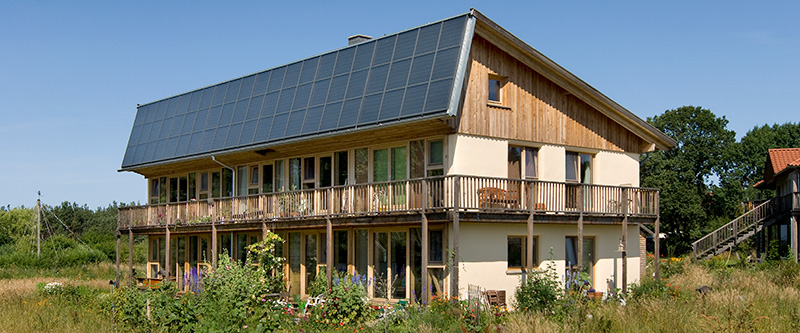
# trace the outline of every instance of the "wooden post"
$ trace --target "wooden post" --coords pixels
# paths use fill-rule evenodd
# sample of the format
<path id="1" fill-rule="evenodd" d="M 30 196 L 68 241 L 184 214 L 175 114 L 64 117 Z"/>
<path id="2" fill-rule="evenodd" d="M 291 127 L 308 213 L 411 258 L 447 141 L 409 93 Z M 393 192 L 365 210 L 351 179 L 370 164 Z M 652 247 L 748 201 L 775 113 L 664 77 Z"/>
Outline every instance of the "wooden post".
<path id="1" fill-rule="evenodd" d="M 583 269 L 583 185 L 579 184 L 577 193 L 579 214 L 578 225 L 577 238 L 577 242 L 576 246 L 577 250 L 576 258 L 577 262 L 575 264 L 579 271 Z"/>
<path id="2" fill-rule="evenodd" d="M 421 220 L 422 224 L 421 229 L 421 279 L 421 283 L 420 298 L 423 304 L 427 304 L 429 299 L 428 290 L 428 272 L 429 250 L 429 227 L 426 215 L 427 201 L 427 183 L 424 179 L 422 182 L 422 199 Z"/>
<path id="3" fill-rule="evenodd" d="M 170 231 L 168 227 L 169 226 L 165 227 L 166 232 L 165 239 L 165 265 L 164 269 L 165 273 L 165 279 L 168 280 L 170 276 L 170 263 L 171 265 L 170 256 Z"/>
<path id="4" fill-rule="evenodd" d="M 332 223 L 329 217 L 326 217 L 326 271 L 328 283 L 328 288 L 330 288 L 332 280 L 333 256 L 333 244 Z"/>
<path id="5" fill-rule="evenodd" d="M 794 215 L 790 217 L 791 247 L 794 262 L 798 262 L 798 226 L 797 219 Z"/>
<path id="6" fill-rule="evenodd" d="M 533 239 L 533 232 L 534 210 L 534 204 L 535 200 L 532 189 L 535 183 L 531 182 L 530 185 L 531 190 L 528 192 L 529 200 L 529 215 L 527 223 L 527 241 L 526 256 L 527 260 L 526 265 L 527 269 L 525 270 L 526 278 L 528 273 L 533 270 L 534 264 L 533 252 L 534 248 Z"/>
<path id="7" fill-rule="evenodd" d="M 628 189 L 623 187 L 623 211 L 624 215 L 622 223 L 622 288 L 622 292 L 627 294 L 627 240 L 628 218 Z"/>
<path id="8" fill-rule="evenodd" d="M 266 222 L 262 222 L 262 241 L 264 241 L 267 237 L 268 230 L 266 226 Z"/>
<path id="9" fill-rule="evenodd" d="M 211 243 L 212 250 L 211 248 L 212 254 L 212 267 L 217 268 L 218 256 L 217 231 L 216 224 L 213 220 L 212 222 L 212 238 Z"/>
<path id="10" fill-rule="evenodd" d="M 452 216 L 453 220 L 453 261 L 452 268 L 453 266 L 452 279 L 451 296 L 459 298 L 459 272 L 460 268 L 459 259 L 459 252 L 460 218 L 459 214 L 460 198 L 461 195 L 460 190 L 460 176 L 454 176 L 453 192 L 454 196 Z"/>
<path id="11" fill-rule="evenodd" d="M 120 270 L 120 253 L 121 235 L 119 231 L 120 230 L 117 230 L 116 235 L 116 277 L 114 285 L 115 288 L 119 288 Z"/>
<path id="12" fill-rule="evenodd" d="M 660 279 L 660 236 L 659 238 L 660 230 L 660 216 L 657 216 L 655 224 L 654 245 L 654 274 L 657 281 L 661 280 Z"/>
<path id="13" fill-rule="evenodd" d="M 37 255 L 37 259 L 41 258 L 40 257 L 40 241 L 41 237 L 40 233 L 41 227 L 40 228 L 41 220 L 41 206 L 40 199 L 37 199 L 37 205 L 36 209 L 37 215 L 37 229 L 36 239 Z M 119 226 L 119 221 L 118 224 Z"/>
<path id="14" fill-rule="evenodd" d="M 134 279 L 133 258 L 133 246 L 134 248 L 133 233 L 129 226 L 129 258 L 129 276 L 130 280 L 129 283 L 132 288 L 134 285 L 135 277 Z"/>

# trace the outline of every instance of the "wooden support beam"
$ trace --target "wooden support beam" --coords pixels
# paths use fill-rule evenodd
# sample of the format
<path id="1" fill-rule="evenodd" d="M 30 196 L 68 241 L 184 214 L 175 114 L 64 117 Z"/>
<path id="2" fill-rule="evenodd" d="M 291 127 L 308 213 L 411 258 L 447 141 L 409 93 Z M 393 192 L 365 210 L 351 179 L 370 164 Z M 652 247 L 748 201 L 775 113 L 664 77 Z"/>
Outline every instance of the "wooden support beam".
<path id="1" fill-rule="evenodd" d="M 798 262 L 798 225 L 796 216 L 790 216 L 790 225 L 791 239 L 790 237 L 791 245 L 791 249 L 793 257 L 794 262 Z"/>
<path id="2" fill-rule="evenodd" d="M 654 274 L 657 281 L 660 281 L 660 239 L 659 235 L 660 233 L 660 216 L 657 216 L 655 224 L 654 243 Z"/>
<path id="3" fill-rule="evenodd" d="M 427 304 L 429 300 L 428 262 L 429 260 L 429 227 L 426 213 L 428 194 L 427 185 L 427 181 L 422 181 L 422 191 L 421 228 L 422 237 L 421 252 L 421 289 L 420 298 L 423 304 Z"/>
<path id="4" fill-rule="evenodd" d="M 576 243 L 577 253 L 576 258 L 577 262 L 575 264 L 579 271 L 583 269 L 583 207 L 583 186 L 582 184 L 578 186 L 577 192 L 577 196 L 579 213 L 577 228 L 577 245 Z"/>
<path id="5" fill-rule="evenodd" d="M 120 253 L 121 235 L 119 230 L 117 230 L 116 235 L 116 275 L 115 282 L 114 284 L 115 288 L 119 288 L 120 272 Z"/>
<path id="6" fill-rule="evenodd" d="M 534 206 L 535 200 L 532 189 L 535 183 L 530 183 L 531 190 L 528 191 L 529 201 L 529 215 L 527 223 L 527 243 L 526 256 L 527 260 L 526 265 L 527 269 L 525 270 L 526 278 L 528 278 L 527 274 L 533 270 L 534 266 L 534 260 L 533 255 L 534 251 L 533 236 L 533 224 L 535 215 L 534 210 Z"/>
<path id="7" fill-rule="evenodd" d="M 460 271 L 459 255 L 460 216 L 459 215 L 460 198 L 461 194 L 460 187 L 460 176 L 454 176 L 453 179 L 454 182 L 453 187 L 454 198 L 452 215 L 453 225 L 453 260 L 452 267 L 453 267 L 451 275 L 452 277 L 451 296 L 456 297 L 460 299 L 459 290 L 459 269 Z"/>
<path id="8" fill-rule="evenodd" d="M 212 267 L 216 268 L 218 263 L 218 255 L 217 232 L 216 223 L 212 221 L 212 238 L 211 242 L 212 260 Z"/>
<path id="9" fill-rule="evenodd" d="M 134 271 L 133 266 L 133 256 L 134 246 L 133 233 L 129 226 L 128 235 L 129 233 L 129 254 L 128 258 L 129 270 L 129 279 L 130 277 L 129 283 L 131 287 L 133 287 L 135 283 Z"/>
<path id="10" fill-rule="evenodd" d="M 623 211 L 624 215 L 622 225 L 622 290 L 623 293 L 627 293 L 627 240 L 628 218 L 628 192 L 627 188 L 623 188 Z"/>
<path id="11" fill-rule="evenodd" d="M 165 265 L 164 269 L 165 273 L 165 279 L 169 278 L 171 274 L 170 273 L 171 269 L 170 268 L 171 264 L 170 243 L 170 231 L 168 227 L 165 227 Z"/>
<path id="12" fill-rule="evenodd" d="M 262 241 L 266 239 L 268 231 L 269 231 L 266 226 L 266 222 L 262 222 Z"/>
<path id="13" fill-rule="evenodd" d="M 330 218 L 326 218 L 326 271 L 328 283 L 328 288 L 330 288 L 332 280 L 333 256 L 333 238 L 332 223 Z"/>

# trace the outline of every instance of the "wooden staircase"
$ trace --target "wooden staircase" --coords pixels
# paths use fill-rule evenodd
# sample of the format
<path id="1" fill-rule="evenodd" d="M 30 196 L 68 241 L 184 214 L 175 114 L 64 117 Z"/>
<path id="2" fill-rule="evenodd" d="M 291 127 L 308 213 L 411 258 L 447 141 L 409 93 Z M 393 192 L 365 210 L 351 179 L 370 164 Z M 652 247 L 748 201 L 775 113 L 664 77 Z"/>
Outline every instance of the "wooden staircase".
<path id="1" fill-rule="evenodd" d="M 697 258 L 707 259 L 720 254 L 728 250 L 735 245 L 745 240 L 760 231 L 764 226 L 775 214 L 775 203 L 776 199 L 772 199 L 763 203 L 696 241 L 692 244 L 694 257 Z"/>

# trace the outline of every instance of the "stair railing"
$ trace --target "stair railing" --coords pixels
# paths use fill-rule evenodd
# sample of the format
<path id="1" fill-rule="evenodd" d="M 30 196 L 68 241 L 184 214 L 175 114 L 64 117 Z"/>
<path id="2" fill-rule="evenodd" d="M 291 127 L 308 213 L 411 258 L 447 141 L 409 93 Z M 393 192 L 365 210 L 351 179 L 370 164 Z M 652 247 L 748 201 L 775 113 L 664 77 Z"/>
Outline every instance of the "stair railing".
<path id="1" fill-rule="evenodd" d="M 709 251 L 712 251 L 720 246 L 734 241 L 738 238 L 740 233 L 756 227 L 759 222 L 772 215 L 774 211 L 774 203 L 775 199 L 770 199 L 738 217 L 696 241 L 692 243 L 694 257 L 697 258 L 707 255 Z"/>

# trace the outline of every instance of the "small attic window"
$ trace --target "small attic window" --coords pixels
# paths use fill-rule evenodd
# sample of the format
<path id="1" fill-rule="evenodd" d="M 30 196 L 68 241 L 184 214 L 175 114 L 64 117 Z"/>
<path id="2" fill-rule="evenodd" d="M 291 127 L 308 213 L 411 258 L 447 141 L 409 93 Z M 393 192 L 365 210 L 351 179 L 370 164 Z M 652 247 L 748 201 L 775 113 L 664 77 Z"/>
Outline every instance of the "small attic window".
<path id="1" fill-rule="evenodd" d="M 494 75 L 490 75 L 488 79 L 488 101 L 491 103 L 499 103 L 497 104 L 503 103 L 502 96 L 502 90 L 504 83 L 504 78 L 499 76 Z"/>

